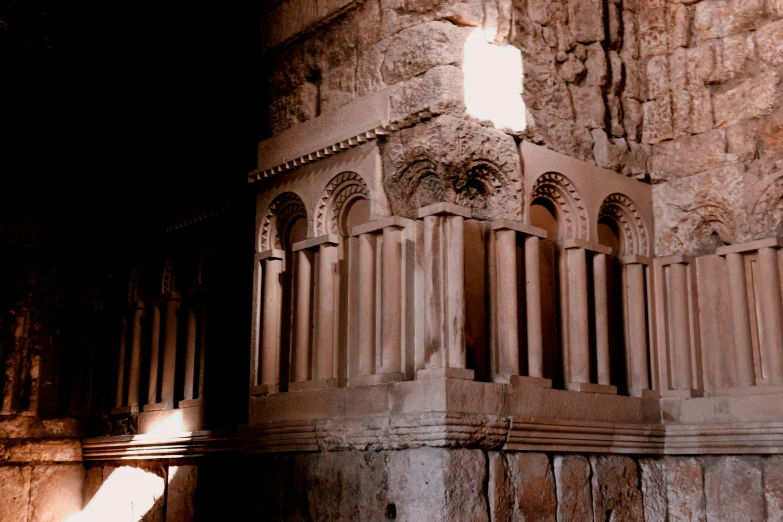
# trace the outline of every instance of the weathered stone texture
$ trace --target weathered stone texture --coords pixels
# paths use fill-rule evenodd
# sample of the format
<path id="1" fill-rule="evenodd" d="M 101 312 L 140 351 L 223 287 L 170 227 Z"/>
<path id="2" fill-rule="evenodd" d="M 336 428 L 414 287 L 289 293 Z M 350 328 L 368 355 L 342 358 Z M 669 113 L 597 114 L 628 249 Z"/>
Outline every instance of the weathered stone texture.
<path id="1" fill-rule="evenodd" d="M 447 22 L 433 21 L 403 30 L 389 43 L 381 69 L 385 84 L 393 84 L 420 74 L 434 67 L 441 65 L 461 65 L 464 49 L 464 41 L 472 28 L 459 27 Z"/>
<path id="2" fill-rule="evenodd" d="M 763 464 L 764 490 L 764 494 L 766 506 L 767 518 L 768 522 L 779 522 L 783 521 L 783 456 L 777 455 L 766 458 Z"/>
<path id="3" fill-rule="evenodd" d="M 783 64 L 783 19 L 779 21 L 765 25 L 758 30 L 755 34 L 755 46 L 760 60 L 770 66 L 777 66 Z"/>
<path id="4" fill-rule="evenodd" d="M 0 520 L 24 522 L 28 521 L 28 509 L 30 493 L 31 466 L 0 466 L 0 509 Z"/>
<path id="5" fill-rule="evenodd" d="M 641 458 L 638 464 L 641 471 L 641 487 L 643 499 L 644 515 L 645 522 L 667 522 L 667 510 L 666 487 L 664 472 L 664 463 L 662 459 Z"/>
<path id="6" fill-rule="evenodd" d="M 701 460 L 690 457 L 666 457 L 665 462 L 665 476 L 667 487 L 667 494 L 669 522 L 707 522 L 705 507 L 703 472 Z"/>
<path id="7" fill-rule="evenodd" d="M 197 495 L 198 467 L 194 465 L 185 465 L 181 466 L 172 466 L 168 467 L 167 481 L 166 504 L 166 521 L 171 522 L 193 522 L 195 519 L 195 506 L 193 502 Z"/>
<path id="8" fill-rule="evenodd" d="M 695 5 L 694 26 L 695 32 L 699 39 L 704 40 L 722 37 L 753 29 L 758 25 L 765 12 L 764 0 L 705 0 Z"/>
<path id="9" fill-rule="evenodd" d="M 717 457 L 706 461 L 705 472 L 705 483 L 706 511 L 708 520 L 741 520 L 751 522 L 761 522 L 765 520 L 765 513 L 763 492 L 761 464 L 758 458 L 748 457 Z"/>
<path id="10" fill-rule="evenodd" d="M 568 0 L 568 4 L 569 26 L 574 37 L 579 42 L 586 42 L 603 41 L 605 36 L 604 29 L 604 3 L 599 0 Z"/>
<path id="11" fill-rule="evenodd" d="M 745 80 L 736 87 L 723 93 L 716 94 L 714 101 L 715 119 L 717 126 L 722 127 L 742 120 L 755 119 L 770 114 L 780 101 L 780 77 L 774 71 L 767 71 L 759 76 Z"/>
<path id="12" fill-rule="evenodd" d="M 726 141 L 725 130 L 715 130 L 708 133 L 681 137 L 674 140 L 660 143 L 653 147 L 652 168 L 651 174 L 656 177 L 662 179 L 685 177 L 709 170 L 724 165 L 729 159 L 726 153 Z"/>
<path id="13" fill-rule="evenodd" d="M 557 503 L 553 475 L 547 455 L 532 453 L 506 453 L 490 452 L 488 456 L 490 465 L 488 497 L 492 521 L 525 522 L 555 522 Z"/>
<path id="14" fill-rule="evenodd" d="M 30 491 L 29 522 L 59 522 L 66 519 L 73 514 L 81 511 L 84 492 L 85 471 L 81 464 L 74 464 L 70 465 L 37 465 L 32 468 Z"/>
<path id="15" fill-rule="evenodd" d="M 566 456 L 555 456 L 554 461 L 554 468 L 557 496 L 557 518 L 558 522 L 572 521 L 577 522 L 593 521 L 593 510 L 591 496 L 590 474 L 591 470 L 589 461 L 584 457 L 576 455 L 568 455 Z"/>
<path id="16" fill-rule="evenodd" d="M 590 461 L 592 468 L 592 491 L 594 520 L 608 520 L 612 519 L 633 522 L 645 522 L 643 503 L 638 481 L 637 465 L 631 458 L 622 456 L 591 456 Z"/>

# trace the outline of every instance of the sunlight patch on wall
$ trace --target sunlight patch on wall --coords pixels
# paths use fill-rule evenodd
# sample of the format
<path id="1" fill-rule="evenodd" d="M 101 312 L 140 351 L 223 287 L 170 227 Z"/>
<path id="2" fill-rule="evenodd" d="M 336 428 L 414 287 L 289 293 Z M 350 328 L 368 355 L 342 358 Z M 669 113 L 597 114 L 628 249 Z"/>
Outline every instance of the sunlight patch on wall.
<path id="1" fill-rule="evenodd" d="M 491 43 L 495 39 L 496 29 L 490 28 L 483 31 L 477 27 L 466 40 L 463 67 L 465 104 L 469 114 L 479 119 L 492 121 L 497 128 L 509 128 L 515 131 L 523 131 L 526 127 L 525 106 L 521 96 L 523 87 L 523 62 L 520 50 L 510 45 L 498 45 Z"/>
<path id="2" fill-rule="evenodd" d="M 139 468 L 124 466 L 113 470 L 90 501 L 82 511 L 67 518 L 65 522 L 138 522 L 150 511 L 157 502 L 162 502 L 165 489 L 163 477 Z"/>

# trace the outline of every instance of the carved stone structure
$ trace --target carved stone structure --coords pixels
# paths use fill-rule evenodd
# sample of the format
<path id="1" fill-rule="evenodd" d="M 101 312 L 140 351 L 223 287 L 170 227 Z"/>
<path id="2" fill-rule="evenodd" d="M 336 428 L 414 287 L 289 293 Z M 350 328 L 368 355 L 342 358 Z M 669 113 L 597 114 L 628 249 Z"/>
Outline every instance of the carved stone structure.
<path id="1" fill-rule="evenodd" d="M 115 460 L 165 459 L 162 466 L 138 464 L 165 482 L 167 521 L 187 511 L 187 499 L 225 466 L 243 466 L 253 484 L 225 479 L 243 493 L 242 508 L 271 520 L 541 520 L 550 521 L 783 520 L 783 409 L 783 261 L 781 169 L 783 6 L 778 0 L 503 1 L 285 0 L 269 4 L 263 40 L 270 68 L 268 122 L 273 133 L 258 145 L 258 166 L 247 176 L 255 207 L 252 300 L 241 304 L 214 300 L 220 286 L 205 276 L 206 245 L 196 242 L 167 253 L 163 264 L 133 268 L 117 334 L 116 392 L 108 419 L 132 433 L 94 433 L 80 443 L 89 488 L 100 488 Z M 510 45 L 522 51 L 527 128 L 521 133 L 473 118 L 464 107 L 464 44 L 471 32 L 485 30 L 488 45 Z M 211 316 L 220 307 L 249 317 L 249 345 L 225 347 L 212 331 L 234 324 Z M 222 395 L 248 409 L 224 422 L 211 421 L 220 376 L 242 383 L 241 397 Z M 212 366 L 221 350 L 246 355 L 247 366 Z M 251 253 L 222 262 L 224 271 L 249 264 Z M 174 475 L 188 478 L 185 491 L 171 486 Z M 159 431 L 171 418 L 180 423 L 173 432 Z"/>

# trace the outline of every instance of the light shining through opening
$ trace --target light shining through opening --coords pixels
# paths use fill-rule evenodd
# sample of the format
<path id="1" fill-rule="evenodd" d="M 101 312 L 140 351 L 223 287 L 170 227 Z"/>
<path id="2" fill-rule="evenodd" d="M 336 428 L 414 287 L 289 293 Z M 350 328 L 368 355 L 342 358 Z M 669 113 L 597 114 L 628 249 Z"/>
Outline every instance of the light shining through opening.
<path id="1" fill-rule="evenodd" d="M 508 128 L 514 131 L 523 131 L 526 127 L 525 106 L 521 96 L 523 87 L 523 63 L 521 53 L 518 49 L 510 45 L 496 45 L 490 42 L 494 41 L 496 29 L 490 28 L 483 31 L 477 27 L 466 40 L 463 66 L 464 80 L 464 94 L 467 113 L 479 119 L 492 121 L 497 128 Z"/>

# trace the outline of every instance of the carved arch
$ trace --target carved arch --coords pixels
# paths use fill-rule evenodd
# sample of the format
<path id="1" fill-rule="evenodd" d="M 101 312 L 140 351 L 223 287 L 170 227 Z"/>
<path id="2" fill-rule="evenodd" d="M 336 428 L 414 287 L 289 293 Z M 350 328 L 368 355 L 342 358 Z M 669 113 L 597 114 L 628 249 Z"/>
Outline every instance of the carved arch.
<path id="1" fill-rule="evenodd" d="M 306 208 L 301 198 L 296 194 L 292 192 L 285 192 L 278 195 L 272 202 L 262 222 L 260 243 L 259 248 L 261 252 L 272 248 L 279 249 L 283 249 L 283 241 L 282 234 L 290 223 L 295 219 L 301 217 L 307 218 Z"/>
<path id="2" fill-rule="evenodd" d="M 566 176 L 555 172 L 548 172 L 538 177 L 531 193 L 530 204 L 535 204 L 536 200 L 541 199 L 548 200 L 557 211 L 558 231 L 558 239 L 588 239 L 588 218 L 580 196 L 575 186 Z"/>
<path id="3" fill-rule="evenodd" d="M 141 272 L 138 266 L 133 271 L 130 280 L 128 292 L 128 299 L 129 305 L 140 301 L 140 282 Z"/>
<path id="4" fill-rule="evenodd" d="M 641 214 L 636 205 L 630 198 L 623 194 L 614 193 L 606 197 L 599 210 L 598 219 L 607 218 L 615 222 L 621 235 L 621 251 L 615 255 L 635 255 L 650 256 L 650 243 L 649 234 Z"/>
<path id="5" fill-rule="evenodd" d="M 161 295 L 169 294 L 175 290 L 175 282 L 176 276 L 175 263 L 173 257 L 169 256 L 166 260 L 164 267 L 161 285 Z"/>
<path id="6" fill-rule="evenodd" d="M 339 233 L 339 223 L 341 212 L 346 205 L 355 199 L 359 198 L 370 199 L 369 190 L 364 180 L 358 173 L 347 171 L 336 175 L 327 185 L 323 195 L 317 205 L 315 212 L 315 235 L 318 236 L 329 233 Z"/>

